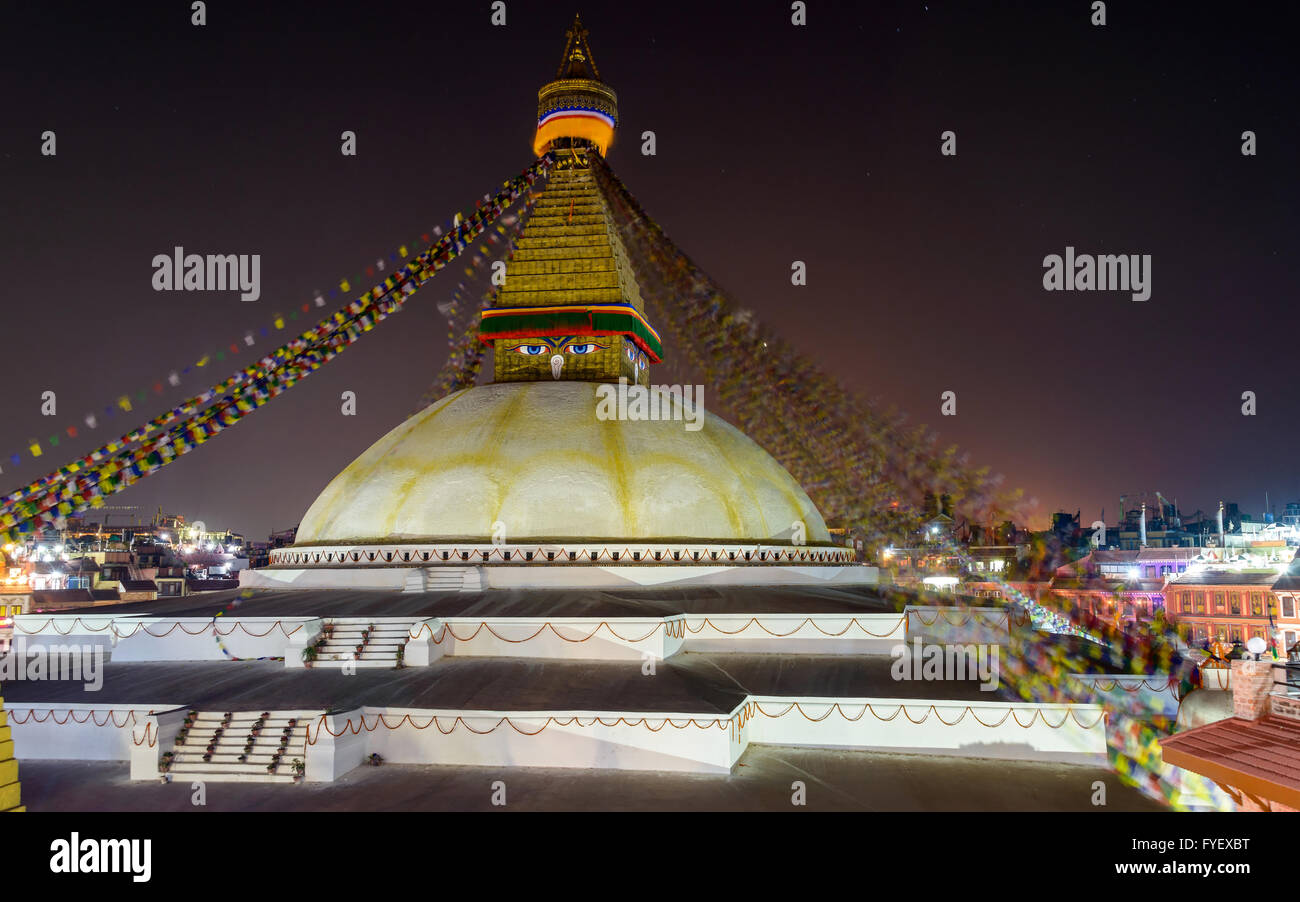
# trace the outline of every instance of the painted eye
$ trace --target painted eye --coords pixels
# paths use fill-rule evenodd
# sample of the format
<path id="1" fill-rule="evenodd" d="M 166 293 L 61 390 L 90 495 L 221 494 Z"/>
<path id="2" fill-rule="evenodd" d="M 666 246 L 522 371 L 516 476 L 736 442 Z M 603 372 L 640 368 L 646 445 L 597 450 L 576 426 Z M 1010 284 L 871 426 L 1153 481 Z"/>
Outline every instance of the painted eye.
<path id="1" fill-rule="evenodd" d="M 545 354 L 548 349 L 545 345 L 520 345 L 510 349 L 528 356 L 539 356 Z"/>
<path id="2" fill-rule="evenodd" d="M 568 346 L 568 352 L 577 355 L 585 355 L 590 354 L 602 349 L 601 346 L 594 343 L 579 344 Z"/>

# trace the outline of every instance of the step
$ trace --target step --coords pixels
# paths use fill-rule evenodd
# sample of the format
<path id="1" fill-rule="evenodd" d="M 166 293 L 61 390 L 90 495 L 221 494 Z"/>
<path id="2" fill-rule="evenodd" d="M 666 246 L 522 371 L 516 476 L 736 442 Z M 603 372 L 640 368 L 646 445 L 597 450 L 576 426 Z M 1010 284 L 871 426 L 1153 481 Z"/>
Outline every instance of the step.
<path id="1" fill-rule="evenodd" d="M 375 660 L 393 660 L 398 656 L 397 649 L 388 650 L 364 649 L 358 654 L 351 648 L 328 651 L 318 653 L 316 660 L 321 661 Z"/>
<path id="2" fill-rule="evenodd" d="M 407 641 L 409 633 L 406 638 L 399 639 L 393 638 L 377 641 L 362 642 L 358 641 L 329 642 L 317 649 L 318 653 L 347 653 L 353 650 L 359 645 L 363 646 L 363 650 L 386 649 L 393 653 Z"/>
<path id="3" fill-rule="evenodd" d="M 202 765 L 213 768 L 229 766 L 248 767 L 254 766 L 264 768 L 272 762 L 273 757 L 271 753 L 260 755 L 250 754 L 245 762 L 239 762 L 239 754 L 222 754 L 214 753 L 210 759 L 205 760 L 201 754 L 193 753 L 176 753 L 173 759 L 173 768 L 179 765 Z M 302 760 L 306 750 L 301 748 L 296 750 L 287 748 L 280 760 L 282 764 L 295 758 Z"/>
<path id="4" fill-rule="evenodd" d="M 264 767 L 271 762 L 278 747 L 248 754 L 247 762 L 239 762 L 239 758 L 243 753 L 241 749 L 216 750 L 205 763 L 203 750 L 187 751 L 173 750 L 173 761 L 177 763 L 197 763 L 259 764 Z M 295 757 L 301 759 L 306 752 L 306 746 L 304 741 L 296 747 L 292 745 L 286 747 L 281 760 L 290 760 Z"/>
<path id="5" fill-rule="evenodd" d="M 200 758 L 206 753 L 207 745 L 183 743 L 174 745 L 172 751 L 178 760 L 183 758 L 191 760 Z M 219 744 L 214 747 L 213 753 L 214 757 L 221 756 L 235 758 L 244 753 L 244 744 Z M 279 741 L 254 747 L 252 751 L 248 753 L 251 757 L 264 756 L 268 758 L 281 748 Z M 298 748 L 300 754 L 306 745 L 306 736 L 292 737 L 283 748 L 290 749 Z"/>
<path id="6" fill-rule="evenodd" d="M 252 737 L 250 730 L 237 731 L 233 732 L 227 731 L 218 736 L 212 730 L 197 730 L 192 728 L 185 736 L 184 744 L 205 746 L 210 743 L 215 741 L 218 745 L 226 743 L 237 743 L 242 747 L 251 737 L 255 743 L 272 738 L 278 739 L 284 732 L 284 727 L 278 727 L 270 730 L 264 729 L 257 737 Z M 305 731 L 307 725 L 300 723 L 293 728 L 290 735 Z"/>
<path id="7" fill-rule="evenodd" d="M 191 773 L 195 771 L 213 771 L 219 773 L 260 773 L 267 776 L 274 776 L 266 770 L 267 761 L 260 764 L 218 764 L 199 762 L 182 763 L 172 763 L 172 773 Z M 288 754 L 280 759 L 275 773 L 284 771 L 291 776 L 295 769 L 290 767 L 293 759 Z M 296 755 L 297 760 L 303 760 L 302 755 Z"/>
<path id="8" fill-rule="evenodd" d="M 572 209 L 573 216 L 597 216 L 603 219 L 605 214 L 603 206 L 589 197 L 575 196 L 567 198 L 557 198 L 539 202 L 533 206 L 529 219 L 529 223 L 549 217 L 567 217 Z"/>
<path id="9" fill-rule="evenodd" d="M 227 773 L 204 769 L 192 771 L 189 770 L 182 772 L 185 782 L 197 781 L 202 782 L 224 782 L 228 783 L 245 782 L 276 783 L 286 783 L 291 784 L 296 782 L 291 774 L 273 774 L 263 773 L 259 775 L 240 773 Z M 176 772 L 174 767 L 172 773 Z"/>
<path id="10" fill-rule="evenodd" d="M 236 729 L 252 729 L 252 725 L 257 723 L 256 717 L 231 717 L 230 723 L 226 725 L 226 732 Z M 221 725 L 221 716 L 204 719 L 203 714 L 195 718 L 191 729 L 215 729 Z M 300 720 L 300 717 L 289 717 L 267 717 L 261 724 L 261 728 L 266 729 L 273 727 L 287 727 L 290 720 Z"/>
<path id="11" fill-rule="evenodd" d="M 228 741 L 237 740 L 242 743 L 252 736 L 251 727 L 243 730 L 235 731 L 227 730 L 221 734 L 220 741 Z M 188 732 L 188 741 L 192 742 L 201 739 L 208 742 L 215 736 L 215 730 L 192 728 Z M 253 739 L 260 740 L 272 736 L 279 737 L 290 724 L 286 723 L 272 728 L 263 728 L 260 734 Z M 305 730 L 310 722 L 310 719 L 302 719 L 291 728 L 291 734 Z"/>
<path id="12" fill-rule="evenodd" d="M 291 768 L 286 764 L 280 767 L 276 773 L 268 773 L 263 765 L 254 766 L 246 770 L 232 769 L 228 766 L 214 767 L 210 765 L 173 765 L 169 772 L 175 776 L 182 777 L 187 781 L 200 780 L 215 782 L 246 782 L 291 783 L 295 782 Z"/>
<path id="13" fill-rule="evenodd" d="M 409 634 L 410 625 L 404 624 L 402 625 L 374 631 L 369 634 L 370 641 L 381 640 L 395 640 Z M 336 630 L 331 636 L 326 639 L 326 643 L 344 644 L 348 641 L 356 642 L 362 640 L 362 631 Z"/>
<path id="14" fill-rule="evenodd" d="M 191 739 L 202 737 L 210 740 L 216 733 L 216 727 L 209 725 L 197 724 L 189 728 L 188 735 Z M 242 740 L 251 734 L 253 727 L 251 723 L 241 727 L 227 728 L 223 730 L 221 735 L 224 740 L 233 737 Z M 288 721 L 274 724 L 268 722 L 262 727 L 260 735 L 264 737 L 272 734 L 279 735 L 289 725 Z M 304 727 L 304 723 L 300 720 L 293 728 L 300 729 Z"/>
<path id="15" fill-rule="evenodd" d="M 209 744 L 214 744 L 217 749 L 230 748 L 243 749 L 248 743 L 247 735 L 232 737 L 223 735 L 220 740 L 214 743 L 210 736 L 197 736 L 191 732 L 184 740 L 179 740 L 174 744 L 177 750 L 205 750 Z M 257 749 L 278 747 L 283 733 L 278 731 L 274 734 L 263 734 L 253 739 L 253 749 Z M 297 728 L 289 734 L 289 743 L 293 744 L 295 740 L 305 741 L 307 731 L 305 726 Z"/>
<path id="16" fill-rule="evenodd" d="M 172 748 L 173 753 L 180 755 L 202 755 L 208 751 L 208 742 L 177 742 Z M 218 742 L 211 752 L 215 755 L 243 755 L 244 742 Z M 253 745 L 250 755 L 273 755 L 279 748 L 279 737 L 273 742 L 267 742 L 262 745 Z M 285 749 L 303 749 L 307 744 L 307 734 L 303 733 L 298 736 L 290 736 Z"/>

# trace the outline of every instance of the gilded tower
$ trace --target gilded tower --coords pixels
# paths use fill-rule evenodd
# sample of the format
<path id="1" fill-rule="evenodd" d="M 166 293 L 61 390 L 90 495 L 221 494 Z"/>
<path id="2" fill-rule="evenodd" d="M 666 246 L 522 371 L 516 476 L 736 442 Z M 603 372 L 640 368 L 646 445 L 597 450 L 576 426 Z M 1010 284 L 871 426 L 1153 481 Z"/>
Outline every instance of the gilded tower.
<path id="1" fill-rule="evenodd" d="M 607 204 L 592 176 L 593 154 L 603 157 L 612 144 L 617 123 L 617 96 L 600 78 L 581 21 L 576 17 L 566 36 L 566 44 L 556 79 L 540 88 L 534 152 L 556 156 L 546 188 L 540 193 L 507 269 L 506 281 L 493 307 L 484 310 L 479 339 L 493 346 L 495 382 L 554 380 L 649 382 L 648 367 L 662 358 L 661 338 L 647 320 L 639 288 Z"/>

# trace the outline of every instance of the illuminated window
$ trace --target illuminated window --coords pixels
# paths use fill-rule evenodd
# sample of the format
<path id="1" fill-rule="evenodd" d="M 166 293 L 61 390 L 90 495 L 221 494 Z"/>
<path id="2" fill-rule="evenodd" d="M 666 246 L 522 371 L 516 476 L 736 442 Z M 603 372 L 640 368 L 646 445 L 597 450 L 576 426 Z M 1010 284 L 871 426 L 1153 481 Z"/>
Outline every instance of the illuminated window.
<path id="1" fill-rule="evenodd" d="M 1231 600 L 1231 613 L 1238 616 L 1241 612 L 1241 607 L 1239 597 L 1238 595 L 1234 594 Z"/>
<path id="2" fill-rule="evenodd" d="M 1251 596 L 1251 613 L 1255 616 L 1263 616 L 1263 610 L 1261 596 L 1257 593 L 1253 593 Z"/>
<path id="3" fill-rule="evenodd" d="M 1197 592 L 1195 595 L 1195 613 L 1202 614 L 1206 612 L 1205 604 L 1205 593 L 1201 592 Z"/>
<path id="4" fill-rule="evenodd" d="M 1294 617 L 1294 604 L 1292 596 L 1285 596 L 1282 601 L 1282 610 L 1283 616 L 1289 618 Z"/>
<path id="5" fill-rule="evenodd" d="M 1215 612 L 1221 613 L 1224 609 L 1224 599 L 1222 593 L 1216 593 L 1214 597 L 1214 606 Z"/>

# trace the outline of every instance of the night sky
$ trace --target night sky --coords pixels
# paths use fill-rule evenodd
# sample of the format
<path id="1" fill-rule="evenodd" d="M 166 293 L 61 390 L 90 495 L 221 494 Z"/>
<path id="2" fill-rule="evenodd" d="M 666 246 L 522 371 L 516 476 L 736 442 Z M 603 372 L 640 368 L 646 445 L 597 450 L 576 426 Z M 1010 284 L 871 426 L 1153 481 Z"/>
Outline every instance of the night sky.
<path id="1" fill-rule="evenodd" d="M 1249 9 L 1113 1 L 1105 28 L 1090 25 L 1090 3 L 809 3 L 807 27 L 791 26 L 789 2 L 509 3 L 505 28 L 490 25 L 490 3 L 237 3 L 214 0 L 205 27 L 191 27 L 189 3 L 7 4 L 0 13 L 4 109 L 0 123 L 0 276 L 4 297 L 0 491 L 7 491 L 139 424 L 292 336 L 288 329 L 166 388 L 166 375 L 238 340 L 447 220 L 529 164 L 538 88 L 554 76 L 572 13 L 581 11 L 600 74 L 618 93 L 622 122 L 609 162 L 675 242 L 723 286 L 854 390 L 907 410 L 1036 498 L 1034 526 L 1058 507 L 1115 520 L 1119 495 L 1158 489 L 1189 513 L 1233 500 L 1252 513 L 1299 498 L 1300 399 L 1293 393 L 1300 202 L 1297 189 L 1297 72 L 1290 25 Z M 331 476 L 412 411 L 446 356 L 446 323 L 436 310 L 456 281 L 440 275 L 389 320 L 316 375 L 201 448 L 110 501 L 151 515 L 157 506 L 256 538 L 295 524 Z M 249 304 L 232 292 L 154 292 L 151 259 L 179 245 L 194 253 L 261 254 L 262 299 Z M 1135 304 L 1126 292 L 1044 292 L 1042 258 L 1070 245 L 1080 252 L 1152 255 L 1152 298 Z M 133 414 L 104 421 L 103 406 L 143 388 L 150 396 Z M 37 461 L 24 448 L 56 432 L 65 437 Z M 808 262 L 808 286 L 790 285 L 791 260 Z M 339 154 L 341 131 L 358 133 L 358 157 Z M 940 156 L 940 132 L 956 131 L 958 156 Z M 940 416 L 940 394 L 957 391 L 958 416 Z M 342 391 L 357 392 L 357 417 L 340 416 Z M 40 155 L 40 133 L 57 132 L 57 157 Z M 41 416 L 41 392 L 57 392 L 58 416 Z M 641 156 L 639 135 L 654 129 L 658 155 Z M 1257 132 L 1258 156 L 1242 156 L 1240 134 Z M 1257 392 L 1258 416 L 1241 416 L 1244 390 Z M 92 433 L 81 420 L 91 410 L 103 421 Z"/>

